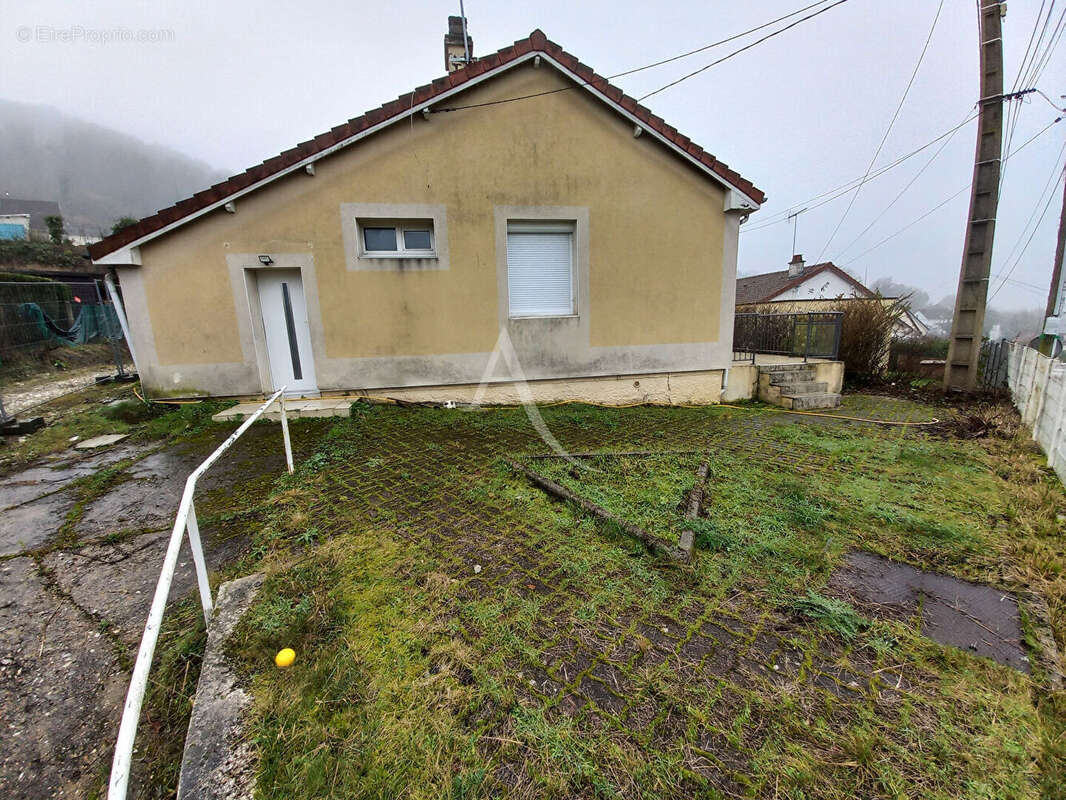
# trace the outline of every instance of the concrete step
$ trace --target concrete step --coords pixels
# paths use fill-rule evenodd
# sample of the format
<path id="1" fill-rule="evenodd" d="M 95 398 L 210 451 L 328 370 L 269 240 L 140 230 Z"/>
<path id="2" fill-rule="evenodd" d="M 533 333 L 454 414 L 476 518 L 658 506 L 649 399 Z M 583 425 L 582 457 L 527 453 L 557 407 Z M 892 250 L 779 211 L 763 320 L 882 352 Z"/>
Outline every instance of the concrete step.
<path id="1" fill-rule="evenodd" d="M 286 414 L 288 418 L 329 417 L 350 417 L 350 409 L 353 402 L 353 398 L 295 398 L 286 400 Z M 240 421 L 255 413 L 264 401 L 260 400 L 237 404 L 212 416 L 213 421 Z M 261 418 L 280 422 L 281 414 L 276 403 Z"/>
<path id="2" fill-rule="evenodd" d="M 816 367 L 812 364 L 799 362 L 797 363 L 770 364 L 758 365 L 759 373 L 786 373 L 799 371 L 812 370 Z"/>
<path id="3" fill-rule="evenodd" d="M 794 410 L 808 410 L 828 408 L 835 408 L 839 406 L 841 398 L 839 394 L 823 392 L 824 393 L 796 394 L 782 394 L 781 398 L 784 402 L 786 408 Z"/>
<path id="4" fill-rule="evenodd" d="M 806 381 L 797 381 L 786 384 L 776 384 L 780 389 L 782 395 L 790 395 L 825 394 L 828 390 L 828 382 Z"/>
<path id="5" fill-rule="evenodd" d="M 817 373 L 812 367 L 809 371 L 800 371 L 778 374 L 772 374 L 768 376 L 769 383 L 772 385 L 785 387 L 797 383 L 807 382 L 815 380 Z"/>

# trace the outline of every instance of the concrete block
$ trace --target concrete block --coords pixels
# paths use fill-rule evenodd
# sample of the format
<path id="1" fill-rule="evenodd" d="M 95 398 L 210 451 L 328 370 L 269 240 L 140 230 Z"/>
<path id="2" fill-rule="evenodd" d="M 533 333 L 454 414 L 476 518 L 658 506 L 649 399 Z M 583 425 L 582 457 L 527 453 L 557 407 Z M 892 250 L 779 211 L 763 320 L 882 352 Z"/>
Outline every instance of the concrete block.
<path id="1" fill-rule="evenodd" d="M 263 580 L 263 574 L 254 574 L 222 585 L 218 591 L 214 616 L 209 629 L 207 645 L 186 740 L 179 779 L 178 800 L 250 800 L 253 796 L 256 763 L 254 745 L 246 729 L 247 716 L 253 698 L 238 685 L 238 677 L 223 653 L 224 644 L 241 618 L 253 603 Z"/>

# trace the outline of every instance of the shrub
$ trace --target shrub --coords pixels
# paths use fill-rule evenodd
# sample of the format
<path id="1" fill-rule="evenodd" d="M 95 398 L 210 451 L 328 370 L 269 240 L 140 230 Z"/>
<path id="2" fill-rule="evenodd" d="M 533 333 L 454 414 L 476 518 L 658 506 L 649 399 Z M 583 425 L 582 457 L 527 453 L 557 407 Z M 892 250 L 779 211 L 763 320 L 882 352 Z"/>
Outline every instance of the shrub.
<path id="1" fill-rule="evenodd" d="M 924 375 L 930 371 L 921 368 L 921 361 L 929 359 L 945 359 L 947 355 L 949 342 L 947 338 L 926 336 L 922 337 L 909 337 L 896 339 L 892 341 L 888 367 L 889 371 L 913 375 Z M 934 369 L 937 374 L 942 373 L 943 369 L 942 365 Z"/>
<path id="2" fill-rule="evenodd" d="M 64 237 L 64 222 L 62 216 L 58 215 L 50 215 L 45 217 L 45 221 L 51 242 L 55 244 L 62 244 Z"/>
<path id="3" fill-rule="evenodd" d="M 906 310 L 906 305 L 903 301 L 888 302 L 879 295 L 871 298 L 854 298 L 840 303 L 840 309 L 843 313 L 839 359 L 845 363 L 845 373 L 850 381 L 859 383 L 868 382 L 883 376 L 888 367 L 893 332 Z"/>

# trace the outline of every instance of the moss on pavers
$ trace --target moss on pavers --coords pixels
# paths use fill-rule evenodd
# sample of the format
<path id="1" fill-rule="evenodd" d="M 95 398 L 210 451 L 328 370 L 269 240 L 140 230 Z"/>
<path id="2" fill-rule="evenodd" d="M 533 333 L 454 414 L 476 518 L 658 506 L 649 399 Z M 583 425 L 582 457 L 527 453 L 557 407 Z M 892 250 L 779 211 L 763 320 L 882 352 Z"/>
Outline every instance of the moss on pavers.
<path id="1" fill-rule="evenodd" d="M 1053 786 L 1063 764 L 1061 711 L 1027 675 L 934 643 L 907 624 L 879 619 L 848 640 L 790 611 L 793 600 L 822 585 L 845 550 L 857 546 L 968 578 L 1026 584 L 1047 595 L 1054 632 L 1061 642 L 1064 553 L 1053 520 L 1065 497 L 1023 439 L 952 440 L 925 431 L 734 409 L 605 409 L 564 406 L 542 410 L 548 426 L 566 448 L 583 451 L 696 449 L 711 454 L 711 471 L 695 566 L 680 568 L 653 560 L 631 539 L 541 495 L 500 460 L 549 452 L 518 409 L 475 412 L 366 408 L 335 424 L 293 478 L 281 481 L 255 550 L 269 576 L 257 608 L 232 642 L 254 691 L 261 764 L 258 790 L 263 797 L 689 796 L 873 797 L 1036 797 Z M 675 513 L 656 491 L 681 504 L 694 467 L 664 458 L 654 474 L 622 460 L 598 473 L 555 476 L 593 487 L 607 506 L 668 527 Z M 297 648 L 297 667 L 280 673 L 268 658 L 286 644 Z"/>

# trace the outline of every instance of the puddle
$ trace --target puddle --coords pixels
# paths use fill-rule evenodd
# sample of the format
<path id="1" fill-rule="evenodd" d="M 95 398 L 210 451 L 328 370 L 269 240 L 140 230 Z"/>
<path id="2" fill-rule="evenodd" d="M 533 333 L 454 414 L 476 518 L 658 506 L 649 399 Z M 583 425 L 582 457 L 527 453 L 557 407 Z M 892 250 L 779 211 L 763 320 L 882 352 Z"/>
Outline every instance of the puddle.
<path id="1" fill-rule="evenodd" d="M 828 585 L 860 606 L 876 606 L 871 612 L 894 617 L 913 617 L 920 609 L 923 633 L 939 643 L 957 647 L 1028 673 L 1030 665 L 1023 642 L 1017 600 L 1012 594 L 987 586 L 960 580 L 949 576 L 928 572 L 866 552 L 854 551 L 846 556 L 845 563 L 833 573 Z"/>

